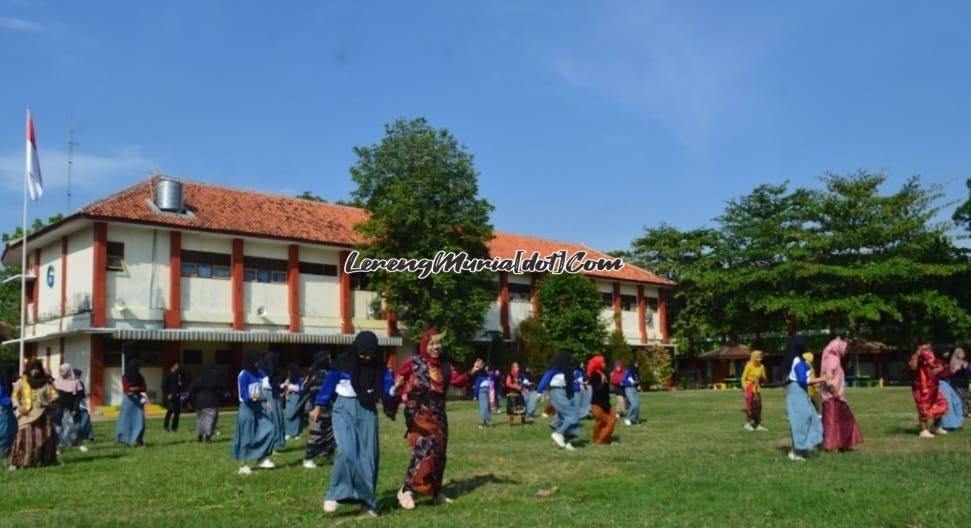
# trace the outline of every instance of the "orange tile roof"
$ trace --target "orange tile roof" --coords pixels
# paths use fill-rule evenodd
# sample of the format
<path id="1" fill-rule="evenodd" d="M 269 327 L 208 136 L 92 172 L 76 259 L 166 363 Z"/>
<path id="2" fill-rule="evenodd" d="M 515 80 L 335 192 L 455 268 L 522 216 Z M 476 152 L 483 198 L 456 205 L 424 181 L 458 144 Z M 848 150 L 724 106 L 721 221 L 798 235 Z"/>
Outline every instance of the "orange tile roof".
<path id="1" fill-rule="evenodd" d="M 159 175 L 86 206 L 79 211 L 79 216 L 90 218 L 141 223 L 179 228 L 347 246 L 359 243 L 362 238 L 352 227 L 367 218 L 368 213 L 362 209 L 284 196 L 182 180 L 184 203 L 193 216 L 161 213 L 149 206 L 153 193 L 153 186 Z M 544 255 L 563 249 L 571 252 L 586 251 L 589 258 L 610 257 L 585 246 L 496 231 L 495 238 L 488 243 L 492 257 L 513 258 L 517 250 L 538 251 Z M 587 275 L 610 279 L 673 286 L 674 283 L 626 262 L 624 268 L 617 271 L 591 272 Z"/>

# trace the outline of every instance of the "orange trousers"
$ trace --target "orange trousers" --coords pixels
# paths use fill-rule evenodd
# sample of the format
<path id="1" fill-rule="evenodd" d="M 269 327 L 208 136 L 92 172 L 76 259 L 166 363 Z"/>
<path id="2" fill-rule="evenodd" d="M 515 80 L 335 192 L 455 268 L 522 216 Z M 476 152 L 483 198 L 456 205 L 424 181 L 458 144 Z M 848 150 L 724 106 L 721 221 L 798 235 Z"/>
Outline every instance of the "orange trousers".
<path id="1" fill-rule="evenodd" d="M 591 406 L 591 411 L 594 419 L 593 436 L 592 442 L 595 444 L 609 444 L 615 427 L 617 418 L 612 412 L 606 412 L 598 405 L 595 404 Z"/>

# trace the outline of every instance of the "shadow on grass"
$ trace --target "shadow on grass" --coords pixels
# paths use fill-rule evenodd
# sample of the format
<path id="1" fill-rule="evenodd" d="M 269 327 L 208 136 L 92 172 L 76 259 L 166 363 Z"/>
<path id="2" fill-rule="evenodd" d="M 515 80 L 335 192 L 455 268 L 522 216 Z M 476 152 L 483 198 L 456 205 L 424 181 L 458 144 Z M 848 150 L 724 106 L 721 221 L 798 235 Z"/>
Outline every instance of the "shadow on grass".
<path id="1" fill-rule="evenodd" d="M 515 480 L 497 476 L 492 473 L 479 475 L 459 480 L 452 480 L 443 486 L 442 490 L 448 498 L 456 499 L 464 495 L 466 495 L 487 484 L 508 484 L 517 485 L 521 483 Z M 398 489 L 380 494 L 378 501 L 378 511 L 385 512 L 399 508 L 397 494 Z M 415 495 L 416 503 L 421 496 L 416 493 Z"/>
<path id="2" fill-rule="evenodd" d="M 895 436 L 915 436 L 920 433 L 920 429 L 916 426 L 910 427 L 899 425 L 895 425 L 895 426 L 885 429 L 885 434 Z"/>

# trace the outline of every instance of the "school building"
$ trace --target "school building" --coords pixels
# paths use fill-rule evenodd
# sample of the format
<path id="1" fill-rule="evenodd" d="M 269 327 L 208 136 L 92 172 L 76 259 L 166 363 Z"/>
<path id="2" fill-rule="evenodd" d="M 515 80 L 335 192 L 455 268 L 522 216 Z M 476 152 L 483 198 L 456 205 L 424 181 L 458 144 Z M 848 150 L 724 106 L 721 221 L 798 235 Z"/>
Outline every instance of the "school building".
<path id="1" fill-rule="evenodd" d="M 351 248 L 361 239 L 352 227 L 367 217 L 365 210 L 295 198 L 172 179 L 157 175 L 87 206 L 29 236 L 27 262 L 28 285 L 25 343 L 27 357 L 38 357 L 55 372 L 62 361 L 82 370 L 92 406 L 120 404 L 122 355 L 140 358 L 152 401 L 158 401 L 163 368 L 178 359 L 189 377 L 201 364 L 212 362 L 228 381 L 235 378 L 244 349 L 276 350 L 285 361 L 308 365 L 316 350 L 348 346 L 358 331 L 372 330 L 393 355 L 411 354 L 414 346 L 368 285 L 367 274 L 344 274 L 343 265 Z M 623 332 L 630 346 L 668 343 L 665 301 L 674 283 L 627 263 L 622 270 L 588 273 L 604 297 L 603 317 Z M 486 343 L 493 331 L 514 342 L 519 322 L 537 313 L 536 277 L 501 273 L 496 276 L 496 300 L 486 316 L 479 340 Z M 514 258 L 517 249 L 547 255 L 559 250 L 589 252 L 588 259 L 607 256 L 584 246 L 498 231 L 489 246 L 492 257 Z M 20 266 L 22 240 L 9 241 L 1 258 L 5 266 Z M 18 345 L 19 338 L 3 343 Z"/>

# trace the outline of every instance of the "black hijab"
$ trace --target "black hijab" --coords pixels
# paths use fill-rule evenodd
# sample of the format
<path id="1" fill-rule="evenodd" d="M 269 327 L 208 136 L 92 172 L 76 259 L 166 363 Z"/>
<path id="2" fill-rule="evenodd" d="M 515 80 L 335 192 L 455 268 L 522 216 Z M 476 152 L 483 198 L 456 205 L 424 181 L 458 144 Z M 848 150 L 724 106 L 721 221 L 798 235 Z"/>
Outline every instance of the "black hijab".
<path id="1" fill-rule="evenodd" d="M 223 384 L 220 376 L 212 364 L 207 363 L 202 365 L 200 372 L 198 375 L 198 387 L 203 388 L 218 388 Z"/>
<path id="2" fill-rule="evenodd" d="M 244 356 L 242 365 L 243 369 L 249 371 L 252 375 L 257 375 L 260 368 L 260 365 L 263 354 L 261 351 L 251 349 L 246 352 Z"/>
<path id="3" fill-rule="evenodd" d="M 8 364 L 6 365 L 0 365 L 0 387 L 5 395 L 10 396 L 12 392 L 12 387 L 16 373 L 15 372 L 16 366 L 12 364 Z"/>
<path id="4" fill-rule="evenodd" d="M 567 350 L 563 349 L 554 357 L 550 366 L 550 370 L 556 370 L 562 373 L 566 376 L 566 390 L 568 398 L 573 398 L 572 366 L 573 361 L 572 354 Z"/>
<path id="5" fill-rule="evenodd" d="M 803 353 L 806 351 L 807 345 L 805 337 L 796 335 L 790 338 L 785 351 L 783 359 L 782 368 L 783 379 L 787 379 L 792 368 L 793 363 L 796 358 L 802 358 Z"/>
<path id="6" fill-rule="evenodd" d="M 292 383 L 296 380 L 303 378 L 303 369 L 299 365 L 295 363 L 291 363 L 288 367 L 288 377 L 291 383 Z"/>
<path id="7" fill-rule="evenodd" d="M 382 353 L 378 343 L 377 335 L 370 331 L 363 331 L 357 335 L 352 346 L 334 361 L 333 367 L 350 375 L 352 384 L 358 400 L 364 406 L 372 407 L 380 400 L 383 393 L 383 385 L 384 369 Z M 367 360 L 363 356 L 371 356 Z"/>
<path id="8" fill-rule="evenodd" d="M 124 376 L 130 385 L 137 386 L 142 386 L 143 382 L 143 378 L 140 372 L 140 363 L 138 359 L 130 358 L 126 361 Z"/>

